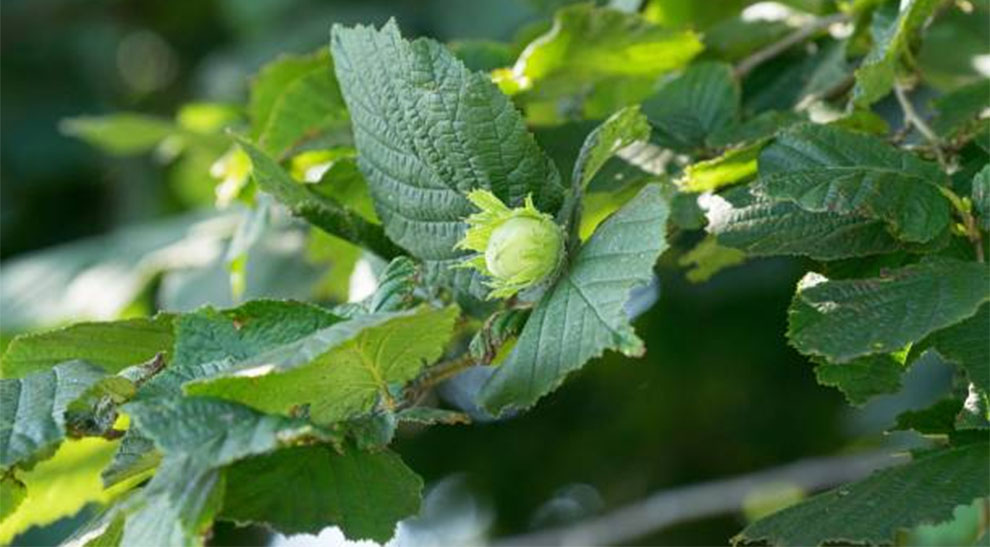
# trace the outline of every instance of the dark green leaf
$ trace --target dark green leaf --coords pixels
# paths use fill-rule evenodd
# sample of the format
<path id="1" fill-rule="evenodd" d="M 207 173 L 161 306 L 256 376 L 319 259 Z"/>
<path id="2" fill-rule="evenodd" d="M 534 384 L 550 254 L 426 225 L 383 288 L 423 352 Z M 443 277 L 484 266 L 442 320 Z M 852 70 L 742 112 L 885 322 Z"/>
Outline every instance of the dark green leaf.
<path id="1" fill-rule="evenodd" d="M 485 408 L 496 414 L 509 407 L 527 408 L 561 384 L 567 374 L 581 367 L 590 358 L 600 355 L 607 349 L 616 349 L 630 356 L 643 353 L 643 344 L 629 324 L 624 305 L 632 288 L 651 280 L 653 263 L 666 247 L 665 232 L 668 210 L 657 185 L 649 185 L 624 207 L 600 225 L 590 239 L 580 248 L 569 269 L 539 303 L 530 316 L 512 352 L 482 389 L 480 399 Z"/>
<path id="2" fill-rule="evenodd" d="M 293 213 L 326 232 L 368 249 L 383 258 L 389 259 L 399 255 L 401 251 L 385 237 L 381 227 L 365 218 L 355 211 L 341 204 L 333 198 L 317 192 L 305 184 L 294 180 L 271 158 L 243 139 L 237 138 L 238 142 L 251 158 L 253 169 L 252 174 L 260 189 L 270 194 L 290 209 Z"/>
<path id="3" fill-rule="evenodd" d="M 894 430 L 913 430 L 923 434 L 948 434 L 954 431 L 957 414 L 962 410 L 962 401 L 955 398 L 948 398 L 938 401 L 933 405 L 922 410 L 911 410 L 903 412 L 897 416 Z"/>
<path id="4" fill-rule="evenodd" d="M 945 450 L 901 466 L 881 471 L 862 481 L 837 488 L 755 522 L 733 539 L 735 543 L 767 542 L 771 545 L 818 545 L 828 541 L 846 544 L 892 544 L 899 529 L 925 524 L 933 524 L 949 520 L 957 506 L 971 504 L 974 499 L 990 495 L 990 468 L 987 464 L 989 454 L 987 442 Z"/>
<path id="5" fill-rule="evenodd" d="M 165 313 L 152 318 L 133 319 L 110 322 L 79 323 L 57 330 L 19 336 L 12 341 L 4 354 L 2 364 L 2 376 L 6 378 L 19 377 L 34 372 L 46 370 L 58 363 L 75 359 L 80 359 L 101 367 L 108 372 L 115 373 L 129 366 L 149 361 L 159 354 L 169 352 L 173 346 L 172 324 L 174 317 Z"/>
<path id="6" fill-rule="evenodd" d="M 918 30 L 939 4 L 939 0 L 910 0 L 901 3 L 904 8 L 899 10 L 897 2 L 888 2 L 874 12 L 871 27 L 873 45 L 855 73 L 856 82 L 853 94 L 854 101 L 859 105 L 866 106 L 886 96 L 893 87 L 899 60 L 906 49 L 913 34 Z"/>
<path id="7" fill-rule="evenodd" d="M 876 278 L 830 281 L 818 274 L 810 273 L 801 281 L 789 311 L 788 338 L 801 353 L 826 357 L 835 362 L 846 362 L 859 356 L 897 351 L 935 331 L 954 324 L 975 314 L 981 305 L 989 299 L 990 272 L 985 265 L 944 258 L 934 258 L 929 261 L 891 270 Z"/>
<path id="8" fill-rule="evenodd" d="M 890 354 L 880 354 L 857 358 L 845 363 L 833 363 L 823 360 L 817 361 L 814 371 L 818 384 L 834 387 L 842 391 L 849 403 L 858 406 L 865 404 L 870 398 L 880 395 L 897 393 L 901 387 L 901 378 L 905 369 L 904 365 Z"/>
<path id="9" fill-rule="evenodd" d="M 655 130 L 655 136 L 659 144 L 676 150 L 689 151 L 706 146 L 710 135 L 733 124 L 738 114 L 740 95 L 739 87 L 733 76 L 732 67 L 723 63 L 704 62 L 693 65 L 677 78 L 667 83 L 643 103 L 643 110 Z"/>
<path id="10" fill-rule="evenodd" d="M 901 247 L 887 232 L 882 222 L 849 215 L 808 212 L 789 202 L 774 202 L 764 198 L 750 196 L 746 189 L 720 196 L 712 196 L 704 199 L 709 232 L 716 235 L 720 244 L 742 250 L 749 256 L 804 255 L 820 260 L 830 260 L 896 251 Z"/>
<path id="11" fill-rule="evenodd" d="M 984 304 L 975 315 L 966 320 L 932 334 L 918 345 L 922 347 L 932 347 L 946 360 L 960 365 L 966 372 L 969 379 L 984 393 L 990 393 L 990 305 Z M 988 287 L 983 287 L 985 293 Z"/>
<path id="12" fill-rule="evenodd" d="M 462 219 L 475 211 L 463 194 L 478 188 L 488 189 L 510 206 L 519 206 L 530 193 L 541 210 L 555 212 L 563 199 L 560 178 L 553 164 L 540 150 L 508 98 L 501 94 L 487 76 L 467 70 L 450 52 L 432 40 L 422 39 L 410 43 L 402 39 L 393 20 L 379 30 L 362 26 L 353 28 L 333 27 L 332 49 L 343 94 L 351 113 L 360 166 L 368 182 L 377 212 L 390 238 L 417 257 L 433 261 L 452 261 L 464 253 L 453 249 L 467 227 Z"/>
<path id="13" fill-rule="evenodd" d="M 946 179 L 937 166 L 921 160 L 911 153 L 894 148 L 881 139 L 829 126 L 802 123 L 786 131 L 762 152 L 759 159 L 758 191 L 774 199 L 791 201 L 811 212 L 832 212 L 884 220 L 893 235 L 906 241 L 923 242 L 931 240 L 944 231 L 950 220 L 950 205 L 937 186 Z"/>
<path id="14" fill-rule="evenodd" d="M 986 80 L 981 80 L 953 91 L 933 101 L 933 106 L 938 113 L 932 123 L 932 127 L 939 136 L 949 139 L 968 134 L 979 126 L 979 122 L 982 112 L 990 106 L 990 94 Z"/>
<path id="15" fill-rule="evenodd" d="M 284 449 L 268 455 L 242 460 L 227 470 L 227 491 L 221 518 L 244 522 L 266 523 L 284 534 L 317 533 L 328 525 L 338 525 L 350 539 L 371 539 L 383 543 L 391 539 L 398 520 L 417 514 L 423 482 L 393 453 L 388 450 L 376 453 L 362 452 L 348 447 L 342 454 L 328 447 L 310 446 Z"/>
<path id="16" fill-rule="evenodd" d="M 761 140 L 773 136 L 780 130 L 805 120 L 802 116 L 792 112 L 784 112 L 771 110 L 763 112 L 752 118 L 738 124 L 726 126 L 710 135 L 708 142 L 711 146 L 719 147 Z"/>

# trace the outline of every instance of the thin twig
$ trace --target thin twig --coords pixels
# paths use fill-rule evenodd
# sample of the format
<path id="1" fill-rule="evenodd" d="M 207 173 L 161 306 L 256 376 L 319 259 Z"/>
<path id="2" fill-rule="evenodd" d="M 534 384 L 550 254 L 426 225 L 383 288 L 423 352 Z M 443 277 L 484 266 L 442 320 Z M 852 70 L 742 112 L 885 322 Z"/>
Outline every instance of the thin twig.
<path id="1" fill-rule="evenodd" d="M 915 127 L 930 144 L 936 156 L 938 162 L 944 171 L 947 169 L 946 159 L 942 150 L 942 142 L 936 134 L 927 124 L 914 108 L 910 100 L 907 96 L 905 88 L 899 82 L 895 82 L 894 87 L 894 92 L 900 105 L 904 115 L 904 122 L 905 128 L 910 127 Z"/>
<path id="2" fill-rule="evenodd" d="M 883 450 L 861 454 L 803 460 L 780 467 L 722 480 L 699 484 L 653 494 L 647 498 L 602 516 L 567 527 L 562 527 L 508 538 L 495 544 L 504 546 L 607 545 L 626 543 L 675 524 L 702 518 L 738 512 L 745 498 L 758 487 L 782 483 L 791 483 L 807 490 L 818 490 L 862 478 L 878 469 L 892 465 L 902 460 Z"/>
<path id="3" fill-rule="evenodd" d="M 846 21 L 849 16 L 844 13 L 837 13 L 822 18 L 818 18 L 799 28 L 775 42 L 755 52 L 738 63 L 734 71 L 737 78 L 742 78 L 757 66 L 773 58 L 795 45 L 835 23 Z"/>

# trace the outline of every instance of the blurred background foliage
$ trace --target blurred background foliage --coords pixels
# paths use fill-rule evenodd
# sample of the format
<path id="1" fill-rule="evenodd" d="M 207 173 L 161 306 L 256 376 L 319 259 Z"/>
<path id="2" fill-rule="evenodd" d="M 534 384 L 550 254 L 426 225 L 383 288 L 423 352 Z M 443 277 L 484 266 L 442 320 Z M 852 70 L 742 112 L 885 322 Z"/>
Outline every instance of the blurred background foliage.
<path id="1" fill-rule="evenodd" d="M 567 0 L 251 0 L 172 0 L 164 3 L 127 0 L 6 0 L 3 5 L 0 77 L 3 81 L 0 162 L 0 255 L 4 269 L 0 291 L 3 336 L 82 319 L 231 304 L 230 248 L 243 216 L 237 206 L 214 212 L 216 180 L 209 171 L 230 145 L 221 129 L 243 123 L 249 76 L 282 52 L 308 53 L 325 47 L 331 22 L 379 24 L 394 16 L 407 36 L 430 36 L 449 43 L 473 68 L 488 70 L 512 64 L 523 44 L 548 28 L 551 14 Z M 611 354 L 585 369 L 528 414 L 505 422 L 404 432 L 396 448 L 432 489 L 422 517 L 402 530 L 421 544 L 461 542 L 485 533 L 501 536 L 576 520 L 640 499 L 656 490 L 742 473 L 806 457 L 839 453 L 854 445 L 913 442 L 909 437 L 880 435 L 900 409 L 925 407 L 951 387 L 949 369 L 931 359 L 914 368 L 900 394 L 878 398 L 862 409 L 850 409 L 838 391 L 817 386 L 811 367 L 784 342 L 785 311 L 797 280 L 809 265 L 796 258 L 755 261 L 720 273 L 703 285 L 689 283 L 676 260 L 698 241 L 684 236 L 659 264 L 660 299 L 635 325 L 650 350 L 640 361 Z M 349 274 L 334 267 L 357 260 L 329 242 L 315 248 L 305 227 L 274 210 L 244 269 L 243 296 L 343 299 L 328 276 Z M 660 0 L 648 2 L 642 12 L 664 26 L 705 31 L 706 55 L 732 61 L 791 30 L 785 22 L 739 18 L 746 0 L 707 2 Z M 917 58 L 933 96 L 980 77 L 971 60 L 988 45 L 986 2 L 974 2 L 976 14 L 948 9 L 932 26 Z M 753 110 L 778 107 L 794 84 L 792 68 L 820 54 L 797 51 L 760 67 L 743 88 L 744 107 Z M 162 120 L 161 135 L 121 132 L 100 143 L 106 154 L 67 134 L 82 134 L 65 118 L 135 111 Z M 643 539 L 642 543 L 721 545 L 743 525 L 742 515 L 686 524 Z M 591 124 L 580 123 L 540 129 L 537 136 L 566 172 Z M 263 541 L 265 531 L 220 525 L 211 540 L 218 545 Z M 30 531 L 19 540 L 34 544 L 56 543 L 82 516 Z M 828 0 L 790 0 L 790 8 L 813 14 L 835 9 Z M 896 105 L 889 98 L 874 109 L 895 125 Z"/>

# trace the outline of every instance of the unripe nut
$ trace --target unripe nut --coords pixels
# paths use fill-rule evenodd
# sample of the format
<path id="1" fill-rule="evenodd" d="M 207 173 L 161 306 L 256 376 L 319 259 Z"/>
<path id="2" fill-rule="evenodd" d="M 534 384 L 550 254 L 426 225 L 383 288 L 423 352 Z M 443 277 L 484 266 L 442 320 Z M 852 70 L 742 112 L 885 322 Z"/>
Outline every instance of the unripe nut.
<path id="1" fill-rule="evenodd" d="M 562 243 L 560 230 L 554 223 L 546 220 L 527 217 L 515 217 L 507 220 L 492 232 L 485 254 L 486 266 L 495 277 L 507 279 L 528 273 L 527 277 L 534 279 L 543 278 L 555 268 Z"/>

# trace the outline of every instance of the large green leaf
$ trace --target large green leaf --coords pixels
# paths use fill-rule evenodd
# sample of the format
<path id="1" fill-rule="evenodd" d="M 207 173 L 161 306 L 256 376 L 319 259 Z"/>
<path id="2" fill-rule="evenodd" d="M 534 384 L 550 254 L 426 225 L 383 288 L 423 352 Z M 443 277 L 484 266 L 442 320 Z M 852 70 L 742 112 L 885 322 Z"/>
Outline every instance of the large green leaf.
<path id="1" fill-rule="evenodd" d="M 740 91 L 730 65 L 722 63 L 706 62 L 693 65 L 677 78 L 667 83 L 643 103 L 643 110 L 654 127 L 656 140 L 663 146 L 678 150 L 689 151 L 706 146 L 709 136 L 734 124 L 739 109 Z"/>
<path id="2" fill-rule="evenodd" d="M 141 388 L 140 393 L 141 398 L 178 394 L 184 382 L 219 371 L 237 362 L 284 344 L 292 342 L 339 321 L 338 317 L 328 311 L 314 305 L 291 301 L 255 300 L 233 309 L 219 311 L 209 307 L 179 317 L 175 322 L 175 351 L 170 366 Z"/>
<path id="3" fill-rule="evenodd" d="M 251 408 L 229 401 L 204 397 L 179 397 L 175 398 L 162 398 L 128 403 L 123 407 L 144 434 L 151 439 L 167 459 L 177 455 L 188 457 L 215 467 L 225 465 L 251 455 L 266 453 L 282 446 L 304 439 L 322 438 L 327 436 L 306 421 L 287 417 L 262 414 Z"/>
<path id="4" fill-rule="evenodd" d="M 987 83 L 983 79 L 960 88 L 940 97 L 933 101 L 932 105 L 937 112 L 937 116 L 932 120 L 932 129 L 944 138 L 949 139 L 970 134 L 972 130 L 980 126 L 981 113 L 990 106 L 990 97 L 987 92 Z"/>
<path id="5" fill-rule="evenodd" d="M 164 456 L 152 481 L 137 495 L 127 500 L 120 508 L 127 514 L 123 543 L 127 545 L 159 544 L 178 545 L 196 544 L 218 510 L 223 497 L 223 480 L 219 468 L 245 458 L 274 451 L 285 446 L 312 440 L 336 441 L 335 435 L 315 427 L 303 420 L 263 414 L 245 406 L 217 399 L 196 397 L 160 398 L 129 403 L 124 408 L 141 432 L 151 439 Z"/>
<path id="6" fill-rule="evenodd" d="M 332 70 L 329 56 L 324 50 L 310 55 L 283 55 L 262 67 L 252 80 L 247 108 L 252 127 L 251 137 L 257 140 L 269 125 L 269 120 L 277 104 L 282 98 L 289 87 L 299 79 L 322 69 Z"/>
<path id="7" fill-rule="evenodd" d="M 990 393 L 990 305 L 984 304 L 977 313 L 968 319 L 945 329 L 935 332 L 918 345 L 924 347 L 932 347 L 948 361 L 959 364 L 966 372 L 970 380 L 985 393 Z"/>
<path id="8" fill-rule="evenodd" d="M 801 281 L 789 311 L 788 337 L 793 345 L 802 353 L 824 357 L 834 362 L 846 362 L 857 357 L 870 354 L 895 352 L 935 331 L 954 324 L 975 314 L 980 306 L 990 298 L 990 270 L 983 264 L 944 258 L 933 258 L 928 261 L 888 271 L 876 278 L 830 281 L 818 274 L 810 273 Z"/>
<path id="9" fill-rule="evenodd" d="M 238 142 L 251 158 L 253 169 L 252 174 L 260 189 L 270 194 L 290 209 L 294 215 L 301 217 L 322 230 L 365 248 L 386 259 L 400 255 L 402 251 L 386 238 L 381 227 L 365 218 L 358 212 L 343 205 L 334 198 L 319 192 L 305 184 L 292 179 L 276 161 L 245 140 L 238 138 Z"/>
<path id="10" fill-rule="evenodd" d="M 437 360 L 450 336 L 458 313 L 455 307 L 363 316 L 320 331 L 307 338 L 264 354 L 218 376 L 189 384 L 186 389 L 189 394 L 214 396 L 237 401 L 268 412 L 287 413 L 293 409 L 308 406 L 308 415 L 316 423 L 331 423 L 369 412 L 379 398 L 391 405 L 390 386 L 400 385 L 413 379 L 424 366 Z"/>
<path id="11" fill-rule="evenodd" d="M 562 200 L 562 186 L 555 166 L 540 150 L 509 99 L 502 95 L 486 75 L 469 71 L 444 47 L 428 38 L 409 42 L 402 38 L 393 20 L 379 30 L 363 26 L 352 28 L 333 26 L 331 44 L 337 75 L 351 115 L 361 170 L 365 174 L 377 211 L 389 237 L 417 257 L 434 261 L 451 261 L 464 253 L 453 249 L 467 227 L 462 219 L 475 211 L 464 195 L 475 188 L 488 189 L 510 206 L 519 206 L 530 193 L 539 209 L 555 213 Z"/>
<path id="12" fill-rule="evenodd" d="M 909 0 L 900 3 L 903 7 L 898 10 L 898 2 L 889 2 L 875 11 L 871 25 L 873 44 L 869 52 L 855 73 L 856 84 L 853 93 L 854 100 L 857 104 L 866 106 L 886 96 L 891 90 L 894 84 L 899 59 L 907 47 L 912 36 L 932 13 L 939 4 L 939 0 Z"/>
<path id="13" fill-rule="evenodd" d="M 158 354 L 170 351 L 173 343 L 172 328 L 173 316 L 163 314 L 155 317 L 108 322 L 81 323 L 51 331 L 19 336 L 12 341 L 4 354 L 0 369 L 4 378 L 20 377 L 30 373 L 48 369 L 58 363 L 75 359 L 80 359 L 101 367 L 108 372 L 117 372 L 129 366 L 148 361 Z"/>
<path id="14" fill-rule="evenodd" d="M 927 242 L 946 230 L 950 220 L 950 204 L 937 185 L 946 178 L 937 165 L 920 160 L 913 154 L 890 146 L 882 139 L 829 126 L 810 124 L 801 124 L 782 133 L 775 142 L 764 149 L 759 158 L 759 178 L 756 190 L 774 199 L 792 201 L 804 209 L 814 212 L 832 212 L 884 220 L 893 236 L 912 242 Z"/>
<path id="15" fill-rule="evenodd" d="M 293 80 L 285 86 L 274 103 L 258 139 L 260 147 L 275 158 L 282 159 L 290 152 L 296 149 L 306 140 L 311 140 L 328 131 L 348 131 L 348 113 L 335 78 L 331 64 L 323 54 L 323 62 L 318 64 L 314 69 Z"/>
<path id="16" fill-rule="evenodd" d="M 106 377 L 105 371 L 84 361 L 72 361 L 55 366 L 47 371 L 30 374 L 22 378 L 0 380 L 0 400 L 4 401 L 0 409 L 0 467 L 7 470 L 16 464 L 30 463 L 34 457 L 44 457 L 61 442 L 66 433 L 66 413 L 72 403 L 79 399 Z"/>
<path id="17" fill-rule="evenodd" d="M 666 247 L 665 228 L 669 210 L 657 185 L 649 185 L 619 211 L 602 223 L 591 237 L 578 251 L 568 269 L 532 312 L 512 352 L 482 389 L 480 401 L 490 412 L 497 413 L 509 407 L 526 408 L 562 383 L 567 374 L 583 366 L 585 362 L 609 349 L 616 349 L 630 356 L 643 353 L 643 344 L 629 324 L 624 305 L 632 288 L 651 280 L 653 263 Z"/>
<path id="18" fill-rule="evenodd" d="M 886 230 L 882 221 L 827 212 L 817 213 L 807 212 L 791 202 L 775 202 L 765 198 L 751 196 L 746 189 L 704 198 L 709 233 L 715 234 L 720 244 L 745 251 L 749 256 L 804 255 L 820 260 L 829 260 L 897 251 L 901 247 Z"/>
<path id="19" fill-rule="evenodd" d="M 590 3 L 583 3 L 558 9 L 551 29 L 531 42 L 522 53 L 507 76 L 512 81 L 502 85 L 509 90 L 531 90 L 540 98 L 562 98 L 609 80 L 618 80 L 620 85 L 635 86 L 630 80 L 644 80 L 649 83 L 665 72 L 685 66 L 703 47 L 698 35 L 691 31 L 674 31 L 654 25 L 636 13 L 629 13 L 607 8 L 599 8 Z"/>
<path id="20" fill-rule="evenodd" d="M 242 522 L 266 523 L 283 534 L 316 533 L 328 526 L 337 524 L 350 539 L 370 539 L 384 543 L 392 537 L 398 520 L 416 514 L 419 508 L 422 486 L 422 480 L 407 467 L 397 455 L 387 450 L 373 453 L 359 451 L 348 447 L 342 454 L 326 446 L 304 446 L 284 449 L 274 453 L 244 460 L 235 464 L 226 471 L 227 491 L 220 518 Z"/>
<path id="21" fill-rule="evenodd" d="M 892 544 L 899 530 L 923 524 L 932 524 L 950 520 L 957 505 L 969 505 L 973 500 L 990 494 L 990 473 L 988 445 L 984 442 L 967 446 L 945 450 L 921 458 L 904 465 L 880 471 L 865 480 L 835 489 L 773 514 L 752 524 L 733 539 L 737 543 L 763 542 L 773 545 L 818 545 L 828 541 L 845 544 Z"/>

